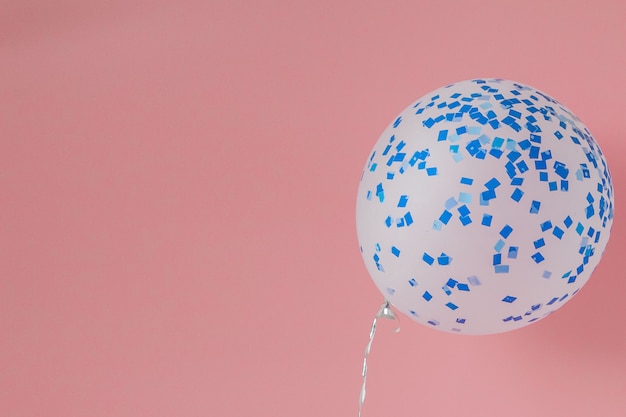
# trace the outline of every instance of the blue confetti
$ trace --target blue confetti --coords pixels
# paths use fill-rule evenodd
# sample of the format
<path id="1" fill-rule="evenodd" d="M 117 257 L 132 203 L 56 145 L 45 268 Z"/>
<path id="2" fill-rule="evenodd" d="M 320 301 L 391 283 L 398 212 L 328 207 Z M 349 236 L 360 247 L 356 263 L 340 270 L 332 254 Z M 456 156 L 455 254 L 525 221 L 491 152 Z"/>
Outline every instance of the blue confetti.
<path id="1" fill-rule="evenodd" d="M 531 257 L 537 264 L 542 262 L 545 258 L 543 256 L 540 252 L 534 253 Z"/>
<path id="2" fill-rule="evenodd" d="M 530 213 L 533 214 L 538 214 L 541 206 L 541 202 L 534 200 L 531 203 L 530 209 Z"/>
<path id="3" fill-rule="evenodd" d="M 513 230 L 513 228 L 507 224 L 501 229 L 500 234 L 503 238 L 507 239 Z"/>
<path id="4" fill-rule="evenodd" d="M 524 194 L 524 193 L 521 189 L 517 188 L 516 188 L 510 198 L 517 202 L 519 202 L 523 196 Z"/>

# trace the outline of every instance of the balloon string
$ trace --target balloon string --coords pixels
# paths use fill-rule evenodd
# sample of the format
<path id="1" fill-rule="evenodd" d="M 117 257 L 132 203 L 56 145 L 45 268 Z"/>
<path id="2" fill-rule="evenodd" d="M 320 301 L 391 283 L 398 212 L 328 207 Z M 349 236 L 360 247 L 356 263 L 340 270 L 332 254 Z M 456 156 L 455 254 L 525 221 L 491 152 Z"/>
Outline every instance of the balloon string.
<path id="1" fill-rule="evenodd" d="M 385 300 L 373 320 L 370 332 L 369 341 L 366 348 L 363 361 L 362 374 L 363 381 L 359 399 L 358 417 L 361 417 L 362 407 L 365 400 L 366 392 L 367 370 L 367 359 L 371 349 L 372 343 L 374 339 L 376 331 L 377 323 L 380 318 L 399 321 L 392 309 L 389 302 Z M 393 332 L 399 332 L 400 330 L 399 322 L 397 327 Z"/>

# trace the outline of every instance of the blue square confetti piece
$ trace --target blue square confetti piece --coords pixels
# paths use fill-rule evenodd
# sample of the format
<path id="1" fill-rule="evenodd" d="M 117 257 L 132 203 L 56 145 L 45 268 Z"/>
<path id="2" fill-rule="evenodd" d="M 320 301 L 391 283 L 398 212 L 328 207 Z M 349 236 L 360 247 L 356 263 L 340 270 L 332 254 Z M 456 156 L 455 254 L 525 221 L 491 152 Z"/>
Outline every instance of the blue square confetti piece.
<path id="1" fill-rule="evenodd" d="M 430 301 L 432 299 L 432 295 L 427 291 L 425 291 L 422 296 L 426 301 Z"/>
<path id="2" fill-rule="evenodd" d="M 529 155 L 528 155 L 530 159 L 537 159 L 539 156 L 540 148 L 537 146 L 533 146 L 535 145 L 531 146 L 529 151 Z"/>
<path id="3" fill-rule="evenodd" d="M 497 243 L 494 246 L 494 250 L 499 253 L 503 248 L 505 246 L 505 242 L 501 239 L 499 239 Z"/>
<path id="4" fill-rule="evenodd" d="M 520 177 L 516 177 L 511 180 L 511 185 L 514 186 L 520 186 L 523 184 L 524 178 Z"/>
<path id="5" fill-rule="evenodd" d="M 438 172 L 436 167 L 429 167 L 431 168 L 427 168 L 426 171 L 428 176 L 436 176 Z"/>
<path id="6" fill-rule="evenodd" d="M 446 303 L 446 306 L 452 310 L 456 310 L 458 307 L 458 306 L 450 302 Z"/>
<path id="7" fill-rule="evenodd" d="M 570 228 L 573 222 L 570 216 L 567 216 L 565 220 L 564 221 L 564 225 L 567 227 L 565 228 Z"/>
<path id="8" fill-rule="evenodd" d="M 509 295 L 508 295 L 501 300 L 504 302 L 509 303 L 513 303 L 517 298 L 517 297 Z"/>
<path id="9" fill-rule="evenodd" d="M 451 258 L 447 255 L 444 253 L 442 253 L 437 259 L 438 264 L 443 266 L 448 265 L 450 264 L 451 260 Z"/>
<path id="10" fill-rule="evenodd" d="M 495 177 L 493 178 L 492 178 L 488 181 L 485 183 L 485 187 L 489 190 L 493 190 L 502 184 L 498 181 Z"/>
<path id="11" fill-rule="evenodd" d="M 475 276 L 469 276 L 467 279 L 470 285 L 475 286 L 480 286 L 481 284 L 480 280 Z"/>
<path id="12" fill-rule="evenodd" d="M 492 264 L 495 265 L 500 265 L 501 263 L 502 257 L 503 256 L 499 253 L 493 255 L 493 259 Z"/>
<path id="13" fill-rule="evenodd" d="M 492 222 L 492 215 L 488 214 L 483 214 L 483 216 L 481 224 L 485 226 L 490 227 Z"/>
<path id="14" fill-rule="evenodd" d="M 405 213 L 404 218 L 405 221 L 407 226 L 409 226 L 414 222 L 412 216 L 410 212 L 406 212 L 408 213 Z"/>
<path id="15" fill-rule="evenodd" d="M 489 190 L 481 193 L 481 199 L 484 201 L 488 201 L 493 199 L 496 198 L 496 194 L 494 190 Z"/>
<path id="16" fill-rule="evenodd" d="M 463 216 L 467 216 L 470 214 L 470 210 L 469 209 L 466 205 L 462 205 L 457 209 L 460 215 Z"/>
<path id="17" fill-rule="evenodd" d="M 516 188 L 512 194 L 511 197 L 514 201 L 519 202 L 523 196 L 524 194 L 524 193 L 521 189 L 517 188 Z"/>
<path id="18" fill-rule="evenodd" d="M 458 282 L 452 278 L 449 278 L 449 279 L 446 283 L 447 286 L 451 288 L 454 288 L 457 284 Z"/>
<path id="19" fill-rule="evenodd" d="M 445 141 L 447 139 L 448 131 L 449 130 L 440 130 L 438 136 L 438 141 Z"/>
<path id="20" fill-rule="evenodd" d="M 530 213 L 533 214 L 538 214 L 540 209 L 541 203 L 541 202 L 534 200 L 531 203 L 530 209 Z"/>
<path id="21" fill-rule="evenodd" d="M 468 185 L 472 185 L 473 183 L 473 179 L 471 178 L 465 177 L 461 177 L 460 182 L 461 184 Z"/>
<path id="22" fill-rule="evenodd" d="M 507 158 L 512 162 L 515 162 L 520 156 L 521 158 L 521 153 L 520 153 L 516 151 L 512 151 L 507 154 Z"/>
<path id="23" fill-rule="evenodd" d="M 388 228 L 393 224 L 393 219 L 389 216 L 387 216 L 386 220 L 385 218 L 385 223 Z"/>
<path id="24" fill-rule="evenodd" d="M 401 256 L 400 255 L 400 250 L 394 246 L 392 246 L 391 249 L 392 254 L 397 257 Z"/>
<path id="25" fill-rule="evenodd" d="M 541 238 L 539 239 L 534 241 L 533 244 L 536 250 L 537 249 L 538 249 L 544 246 L 545 246 L 545 242 L 543 238 Z"/>
<path id="26" fill-rule="evenodd" d="M 460 192 L 459 197 L 459 201 L 463 203 L 471 204 L 472 202 L 472 194 L 470 193 L 464 192 Z"/>
<path id="27" fill-rule="evenodd" d="M 503 238 L 507 239 L 513 230 L 513 228 L 507 224 L 501 229 L 500 234 Z"/>
<path id="28" fill-rule="evenodd" d="M 531 256 L 531 257 L 537 264 L 541 262 L 545 259 L 541 253 L 539 252 L 536 253 Z"/>
<path id="29" fill-rule="evenodd" d="M 540 172 L 539 175 L 540 181 L 545 182 L 549 181 L 548 180 L 548 173 L 546 172 Z"/>
<path id="30" fill-rule="evenodd" d="M 456 206 L 458 204 L 454 197 L 451 197 L 445 201 L 444 205 L 447 210 L 449 210 Z"/>
<path id="31" fill-rule="evenodd" d="M 433 223 L 433 230 L 440 231 L 441 231 L 443 227 L 443 223 L 439 220 L 435 220 Z"/>
<path id="32" fill-rule="evenodd" d="M 501 150 L 497 149 L 491 149 L 488 153 L 497 159 L 498 159 L 502 156 L 503 152 Z"/>
<path id="33" fill-rule="evenodd" d="M 434 258 L 425 252 L 424 253 L 422 258 L 427 264 L 432 265 L 434 261 Z"/>
<path id="34" fill-rule="evenodd" d="M 557 175 L 563 179 L 566 179 L 570 171 L 566 168 L 564 164 L 558 162 L 558 161 L 556 162 L 555 163 L 554 170 Z"/>
<path id="35" fill-rule="evenodd" d="M 457 285 L 457 289 L 460 291 L 469 291 L 469 287 L 468 285 L 463 283 L 460 283 Z"/>
<path id="36" fill-rule="evenodd" d="M 470 216 L 461 216 L 460 218 L 460 222 L 464 225 L 462 226 L 466 226 L 472 223 Z"/>
<path id="37" fill-rule="evenodd" d="M 508 248 L 508 253 L 507 257 L 510 259 L 516 259 L 518 254 L 518 247 L 516 246 L 512 246 Z"/>
<path id="38" fill-rule="evenodd" d="M 549 190 L 552 191 L 556 191 L 558 189 L 557 182 L 555 181 L 551 181 L 553 182 L 549 182 Z"/>
<path id="39" fill-rule="evenodd" d="M 447 210 L 444 210 L 439 218 L 440 221 L 444 224 L 448 224 L 448 223 L 452 216 L 452 213 Z"/>
<path id="40" fill-rule="evenodd" d="M 510 269 L 509 265 L 495 265 L 494 268 L 494 272 L 497 274 L 505 273 L 509 273 L 509 269 Z"/>
<path id="41" fill-rule="evenodd" d="M 408 196 L 406 195 L 402 195 L 401 197 L 400 195 L 399 203 L 398 201 L 397 207 L 406 207 L 406 205 L 408 201 Z"/>
<path id="42" fill-rule="evenodd" d="M 579 222 L 578 223 L 575 230 L 576 230 L 577 234 L 582 235 L 584 229 L 583 225 Z"/>
<path id="43" fill-rule="evenodd" d="M 552 234 L 558 238 L 558 239 L 562 239 L 563 235 L 564 235 L 564 231 L 557 226 L 555 226 L 552 233 L 554 233 Z"/>
<path id="44" fill-rule="evenodd" d="M 409 285 L 413 287 L 417 285 L 417 281 L 413 278 L 409 279 L 411 280 L 408 280 Z"/>
<path id="45" fill-rule="evenodd" d="M 529 168 L 525 161 L 522 160 L 516 164 L 516 166 L 520 172 L 521 173 L 523 173 L 529 170 Z"/>

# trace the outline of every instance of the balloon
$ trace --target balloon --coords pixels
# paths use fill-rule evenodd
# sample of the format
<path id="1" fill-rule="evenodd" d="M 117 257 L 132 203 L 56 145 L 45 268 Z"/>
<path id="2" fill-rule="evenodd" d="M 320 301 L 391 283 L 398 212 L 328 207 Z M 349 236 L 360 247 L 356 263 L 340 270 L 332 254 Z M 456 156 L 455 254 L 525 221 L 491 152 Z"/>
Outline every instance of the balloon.
<path id="1" fill-rule="evenodd" d="M 512 81 L 497 79 L 476 79 L 456 83 L 433 91 L 405 109 L 383 132 L 366 163 L 358 190 L 356 219 L 359 244 L 366 267 L 376 286 L 396 309 L 418 322 L 443 331 L 465 334 L 489 334 L 518 329 L 545 317 L 571 299 L 587 281 L 600 259 L 608 242 L 613 216 L 613 188 L 608 166 L 599 147 L 589 131 L 573 113 L 553 98 L 531 87 Z"/>

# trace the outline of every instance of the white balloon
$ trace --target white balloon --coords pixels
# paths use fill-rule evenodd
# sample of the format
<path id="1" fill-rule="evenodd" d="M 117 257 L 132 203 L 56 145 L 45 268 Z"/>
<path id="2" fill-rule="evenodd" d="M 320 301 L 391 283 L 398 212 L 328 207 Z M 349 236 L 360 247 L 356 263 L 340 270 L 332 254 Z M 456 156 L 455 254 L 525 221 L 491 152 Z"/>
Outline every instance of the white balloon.
<path id="1" fill-rule="evenodd" d="M 606 247 L 613 218 L 613 189 L 608 166 L 598 145 L 588 130 L 573 113 L 551 97 L 535 89 L 513 81 L 494 79 L 479 79 L 460 82 L 436 90 L 406 108 L 382 134 L 367 161 L 358 190 L 357 205 L 357 233 L 364 261 L 374 283 L 395 308 L 418 322 L 440 330 L 465 334 L 486 334 L 504 332 L 525 326 L 546 316 L 570 300 L 588 280 Z"/>

